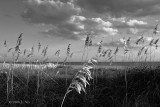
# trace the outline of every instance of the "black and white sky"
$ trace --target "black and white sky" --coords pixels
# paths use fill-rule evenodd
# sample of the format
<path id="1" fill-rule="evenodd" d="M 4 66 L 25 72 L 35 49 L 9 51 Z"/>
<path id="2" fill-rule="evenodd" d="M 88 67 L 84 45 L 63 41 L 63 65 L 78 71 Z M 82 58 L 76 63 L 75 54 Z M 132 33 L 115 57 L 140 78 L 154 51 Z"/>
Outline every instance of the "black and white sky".
<path id="1" fill-rule="evenodd" d="M 152 38 L 152 33 L 154 28 L 160 21 L 160 0 L 0 0 L 0 45 L 1 51 L 0 53 L 3 58 L 6 51 L 3 45 L 3 41 L 7 40 L 8 48 L 13 47 L 16 43 L 17 38 L 21 32 L 23 33 L 22 50 L 31 48 L 33 46 L 37 46 L 39 41 L 44 46 L 49 45 L 48 55 L 50 58 L 55 59 L 54 53 L 59 49 L 61 50 L 61 55 L 62 59 L 65 57 L 67 45 L 71 43 L 71 51 L 75 53 L 71 61 L 80 61 L 82 54 L 86 33 L 90 33 L 94 36 L 93 40 L 94 44 L 103 40 L 104 46 L 106 48 L 114 49 L 118 46 L 123 49 L 122 38 L 124 37 L 126 38 L 131 37 L 131 43 L 133 43 L 132 50 L 133 57 L 137 55 L 137 51 L 139 47 L 134 45 L 135 40 L 139 38 L 144 33 L 145 40 L 149 42 Z M 97 47 L 95 44 L 90 51 L 90 56 L 97 51 Z M 117 60 L 121 61 L 122 51 L 117 55 Z M 157 49 L 154 54 L 158 57 L 159 49 Z M 160 35 L 158 34 L 153 38 L 158 38 Z M 34 54 L 38 56 L 38 52 Z"/>

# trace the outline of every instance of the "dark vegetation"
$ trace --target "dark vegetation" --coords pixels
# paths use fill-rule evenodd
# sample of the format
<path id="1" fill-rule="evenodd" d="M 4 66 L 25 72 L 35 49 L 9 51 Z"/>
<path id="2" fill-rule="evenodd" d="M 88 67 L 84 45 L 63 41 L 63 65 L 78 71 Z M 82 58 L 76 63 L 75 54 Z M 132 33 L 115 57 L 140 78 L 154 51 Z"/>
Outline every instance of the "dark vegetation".
<path id="1" fill-rule="evenodd" d="M 66 98 L 63 107 L 126 107 L 126 101 L 128 107 L 160 107 L 160 67 L 152 68 L 152 69 L 145 67 L 137 67 L 139 68 L 134 67 L 129 69 L 120 70 L 116 69 L 98 69 L 92 70 L 92 74 L 94 71 L 94 79 L 90 81 L 90 85 L 86 89 L 87 94 L 84 93 L 78 94 L 75 90 L 69 93 Z M 0 73 L 0 107 L 6 107 L 10 106 L 17 107 L 25 107 L 30 106 L 30 107 L 34 106 L 45 107 L 60 107 L 62 100 L 67 88 L 69 85 L 73 77 L 77 70 L 69 68 L 67 74 L 67 80 L 65 76 L 65 69 L 61 70 L 57 76 L 52 76 L 56 74 L 54 74 L 54 70 L 50 69 L 47 71 L 40 72 L 39 76 L 39 80 L 40 86 L 37 93 L 37 79 L 38 81 L 37 71 L 34 71 L 34 73 L 31 73 L 29 77 L 29 82 L 27 87 L 27 79 L 24 71 L 14 70 L 14 76 L 13 81 L 14 79 L 13 88 L 14 86 L 13 96 L 10 92 L 9 97 L 8 103 L 6 98 L 7 94 L 6 90 L 7 84 L 7 73 Z M 127 74 L 127 102 L 126 99 L 126 91 L 124 71 L 126 70 Z M 48 74 L 55 79 L 53 80 L 45 75 L 44 72 L 48 73 Z"/>

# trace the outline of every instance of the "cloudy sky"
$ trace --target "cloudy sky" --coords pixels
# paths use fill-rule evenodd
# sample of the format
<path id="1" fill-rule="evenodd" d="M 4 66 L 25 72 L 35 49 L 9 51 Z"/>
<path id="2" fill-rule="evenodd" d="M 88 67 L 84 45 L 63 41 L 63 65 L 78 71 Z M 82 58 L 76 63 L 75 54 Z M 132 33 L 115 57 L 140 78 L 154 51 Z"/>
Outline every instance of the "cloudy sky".
<path id="1" fill-rule="evenodd" d="M 121 50 L 117 55 L 117 61 L 122 61 L 123 45 L 121 41 L 123 37 L 127 38 L 131 37 L 131 42 L 132 56 L 136 56 L 138 51 L 141 47 L 134 44 L 137 39 L 143 34 L 147 43 L 151 40 L 153 30 L 160 21 L 160 0 L 0 0 L 0 46 L 1 50 L 0 52 L 1 56 L 0 58 L 3 59 L 5 55 L 7 50 L 3 45 L 5 40 L 7 41 L 7 48 L 15 46 L 18 37 L 20 33 L 23 33 L 23 38 L 21 48 L 21 50 L 28 49 L 33 46 L 37 49 L 38 42 L 41 42 L 42 46 L 43 47 L 48 45 L 49 47 L 47 56 L 52 60 L 56 60 L 57 57 L 53 54 L 58 50 L 61 49 L 61 60 L 65 60 L 67 44 L 71 44 L 71 52 L 73 52 L 73 58 L 69 61 L 81 61 L 82 53 L 84 45 L 84 41 L 87 33 L 93 34 L 93 45 L 103 40 L 103 48 L 107 49 L 111 49 L 115 50 L 116 47 L 119 46 Z M 89 57 L 94 56 L 97 51 L 97 44 L 89 48 Z M 154 55 L 158 57 L 159 48 L 158 50 L 154 50 Z M 158 38 L 160 35 L 158 34 L 153 36 L 153 38 Z M 40 56 L 36 51 L 34 56 Z"/>

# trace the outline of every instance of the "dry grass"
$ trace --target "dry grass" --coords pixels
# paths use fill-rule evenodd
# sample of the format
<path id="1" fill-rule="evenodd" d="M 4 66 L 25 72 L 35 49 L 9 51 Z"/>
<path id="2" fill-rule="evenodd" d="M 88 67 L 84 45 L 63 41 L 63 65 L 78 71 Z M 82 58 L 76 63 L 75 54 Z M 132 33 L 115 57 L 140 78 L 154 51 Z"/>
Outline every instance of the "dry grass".
<path id="1" fill-rule="evenodd" d="M 99 42 L 97 52 L 95 53 L 96 59 L 89 59 L 89 53 L 93 44 L 92 41 L 93 38 L 91 34 L 87 34 L 86 38 L 82 57 L 81 62 L 84 61 L 84 65 L 79 69 L 75 69 L 70 66 L 64 66 L 72 57 L 75 53 L 71 51 L 71 44 L 68 45 L 66 51 L 66 56 L 63 63 L 63 66 L 59 65 L 60 53 L 60 49 L 55 52 L 55 55 L 57 58 L 56 64 L 46 63 L 48 60 L 47 54 L 49 46 L 47 44 L 42 50 L 42 45 L 39 41 L 37 48 L 33 45 L 29 50 L 25 49 L 23 51 L 23 57 L 29 60 L 29 64 L 17 64 L 17 63 L 22 55 L 22 51 L 20 47 L 22 42 L 22 32 L 18 38 L 15 46 L 8 49 L 7 40 L 4 41 L 4 46 L 7 50 L 6 56 L 3 59 L 3 63 L 0 70 L 1 70 L 0 75 L 1 79 L 0 84 L 3 87 L 0 87 L 0 92 L 2 92 L 2 97 L 0 97 L 0 106 L 11 106 L 9 105 L 18 106 L 16 105 L 24 106 L 28 105 L 41 106 L 80 106 L 91 107 L 95 106 L 108 107 L 155 107 L 159 106 L 160 95 L 159 82 L 159 68 L 152 68 L 150 64 L 150 68 L 137 68 L 135 67 L 131 69 L 105 69 L 100 66 L 93 64 L 99 59 L 112 65 L 115 57 L 116 62 L 116 56 L 119 52 L 119 47 L 114 47 L 117 49 L 106 49 L 103 45 L 103 41 Z M 154 38 L 147 44 L 144 38 L 143 34 L 137 41 L 136 39 L 135 45 L 141 45 L 140 49 L 139 49 L 137 54 L 137 58 L 139 58 L 139 62 L 143 61 L 143 56 L 145 56 L 144 62 L 146 62 L 149 55 L 149 60 L 152 61 L 152 56 L 156 53 L 151 52 L 153 47 L 158 48 L 158 38 Z M 122 58 L 124 62 L 128 60 L 127 56 L 130 57 L 132 51 L 130 48 L 132 38 L 130 37 L 127 39 L 124 37 L 122 41 L 124 46 L 123 47 L 123 58 Z M 36 50 L 41 55 L 41 59 L 35 58 L 36 64 L 32 64 L 30 60 L 35 56 L 34 54 Z M 12 63 L 9 64 L 5 63 L 6 57 L 12 52 Z M 152 38 L 158 33 L 157 29 L 158 23 L 153 30 Z M 150 49 L 150 52 L 147 50 Z"/>
<path id="2" fill-rule="evenodd" d="M 121 107 L 125 106 L 125 97 L 126 95 L 125 88 L 124 70 L 108 69 L 103 69 L 103 75 L 101 68 L 97 69 L 93 76 L 94 69 L 90 70 L 92 78 L 96 78 L 94 77 L 97 76 L 97 80 L 93 85 L 93 80 L 87 83 L 83 77 L 83 76 L 75 74 L 81 70 L 69 68 L 68 75 L 68 82 L 67 86 L 74 90 L 68 94 L 63 105 L 65 106 L 84 106 L 89 107 L 98 106 L 117 107 Z M 30 75 L 29 83 L 28 84 L 28 88 L 26 88 L 27 80 L 27 69 L 22 71 L 21 69 L 15 69 L 14 72 L 14 78 L 13 76 L 14 81 L 13 85 L 14 101 L 22 101 L 22 104 L 18 103 L 13 105 L 25 106 L 28 105 L 36 106 L 35 105 L 47 106 L 51 105 L 52 106 L 60 106 L 63 98 L 66 92 L 65 83 L 65 67 L 56 77 L 55 74 L 57 69 L 43 69 L 45 70 L 38 73 L 41 74 L 39 81 L 39 89 L 37 95 L 37 83 L 38 79 L 37 74 L 38 74 L 37 70 L 33 69 Z M 130 107 L 151 107 L 149 106 L 155 107 L 159 105 L 160 96 L 159 81 L 160 76 L 159 72 L 159 68 L 151 69 L 144 68 L 140 68 L 124 69 L 128 72 L 127 76 L 128 84 L 127 89 L 128 87 L 127 96 L 128 94 L 127 105 Z M 7 74 L 4 72 L 9 72 L 9 69 L 4 69 L 0 75 L 1 83 L 0 81 L 1 86 L 0 90 L 2 93 L 0 98 L 1 102 L 1 105 L 9 105 L 6 101 L 6 90 Z M 84 86 L 80 88 L 74 84 L 80 81 L 82 78 L 82 83 L 91 84 L 85 88 Z M 11 94 L 9 94 L 9 101 L 11 101 Z M 30 103 L 23 103 L 27 101 Z M 28 90 L 28 93 L 25 91 Z M 83 87 L 85 90 L 84 92 Z"/>

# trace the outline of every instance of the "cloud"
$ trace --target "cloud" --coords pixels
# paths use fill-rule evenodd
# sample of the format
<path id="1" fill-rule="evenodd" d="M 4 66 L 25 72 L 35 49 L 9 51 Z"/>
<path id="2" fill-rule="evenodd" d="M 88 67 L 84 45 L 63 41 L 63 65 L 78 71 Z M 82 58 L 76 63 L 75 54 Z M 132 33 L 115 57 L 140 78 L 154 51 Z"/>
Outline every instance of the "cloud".
<path id="1" fill-rule="evenodd" d="M 135 28 L 131 28 L 129 29 L 132 34 L 136 34 L 140 31 L 139 30 Z"/>
<path id="2" fill-rule="evenodd" d="M 79 14 L 81 11 L 81 9 L 80 8 L 75 6 L 72 2 L 69 2 L 65 3 L 58 0 L 57 1 L 51 0 L 27 0 L 26 5 L 27 5 L 27 9 L 26 9 L 23 14 L 22 12 L 22 17 L 27 21 L 31 23 L 38 24 L 40 23 L 45 24 L 57 24 L 65 22 L 69 20 L 71 16 Z"/>
<path id="3" fill-rule="evenodd" d="M 100 14 L 109 14 L 114 17 L 122 17 L 127 16 L 142 17 L 147 16 L 158 15 L 160 12 L 160 7 L 159 9 L 160 1 L 160 0 L 77 0 L 77 4 L 83 9 Z"/>
<path id="4" fill-rule="evenodd" d="M 126 23 L 122 23 L 120 24 L 116 24 L 112 25 L 116 28 L 121 29 L 131 28 L 144 29 L 152 29 L 156 26 L 155 25 L 143 24 L 134 24 L 134 26 L 131 26 Z"/>
<path id="5" fill-rule="evenodd" d="M 131 20 L 130 20 L 126 23 L 130 26 L 139 25 L 146 25 L 147 23 L 148 22 L 140 21 L 139 21 L 135 19 Z"/>
<path id="6" fill-rule="evenodd" d="M 62 24 L 55 26 L 54 25 L 51 29 L 39 32 L 42 34 L 48 35 L 52 37 L 52 36 L 55 37 L 59 37 L 67 39 L 78 40 L 80 37 L 80 35 L 79 35 L 83 28 L 84 27 L 81 27 L 75 24 L 69 23 L 64 23 L 66 24 Z"/>
<path id="7" fill-rule="evenodd" d="M 150 42 L 153 38 L 154 37 L 146 37 L 146 39 L 145 37 L 146 41 Z"/>
<path id="8" fill-rule="evenodd" d="M 116 23 L 114 24 L 114 28 L 121 29 L 122 30 L 126 30 L 124 31 L 128 34 L 135 34 L 144 32 L 152 30 L 154 27 L 153 25 L 147 24 L 149 23 L 141 20 L 133 19 L 129 19 L 131 20 L 125 20 L 124 22 L 120 23 Z"/>
<path id="9" fill-rule="evenodd" d="M 112 21 L 117 22 L 125 23 L 126 21 L 126 17 L 115 18 L 115 17 L 108 16 L 108 19 Z"/>
<path id="10" fill-rule="evenodd" d="M 106 22 L 100 18 L 92 18 L 91 20 L 97 23 L 106 27 L 111 27 L 112 25 L 113 24 L 107 21 L 108 22 Z"/>
<path id="11" fill-rule="evenodd" d="M 83 23 L 85 26 L 85 31 L 88 32 L 92 32 L 92 34 L 101 36 L 112 35 L 116 35 L 118 32 L 118 30 L 114 28 L 111 27 L 113 26 L 111 22 L 107 21 L 105 21 L 101 18 L 88 18 L 82 22 L 80 23 Z"/>
<path id="12" fill-rule="evenodd" d="M 74 39 L 74 40 L 78 39 L 78 32 L 79 32 L 83 29 L 83 25 L 82 25 L 78 23 L 73 23 L 72 21 L 72 17 L 77 15 L 81 12 L 81 8 L 80 8 L 75 5 L 74 4 L 72 0 L 66 0 L 68 1 L 62 0 L 27 0 L 26 5 L 26 10 L 22 13 L 22 17 L 25 21 L 30 23 L 33 24 L 37 24 L 45 26 L 46 25 L 50 25 L 50 28 L 44 31 L 42 31 L 39 33 L 46 35 L 48 35 L 52 37 L 59 37 L 69 39 Z M 79 17 L 80 20 L 83 20 L 82 17 Z"/>
<path id="13" fill-rule="evenodd" d="M 22 18 L 28 22 L 33 24 L 46 25 L 50 25 L 51 27 L 52 28 L 39 32 L 42 34 L 49 35 L 55 37 L 59 37 L 69 39 L 77 40 L 82 38 L 81 36 L 85 34 L 86 33 L 91 33 L 95 35 L 101 36 L 108 35 L 116 35 L 118 32 L 118 30 L 114 28 L 112 28 L 112 23 L 108 21 L 103 20 L 101 17 L 94 18 L 86 17 L 79 14 L 82 12 L 82 11 L 80 7 L 76 5 L 75 1 L 71 0 L 66 0 L 68 1 L 62 0 L 29 0 L 25 3 L 27 4 L 27 8 L 26 9 L 22 15 Z"/>
<path id="14" fill-rule="evenodd" d="M 113 29 L 112 27 L 112 23 L 107 21 L 105 21 L 100 18 L 86 18 L 82 16 L 72 16 L 70 20 L 66 23 L 64 23 L 53 28 L 53 29 L 43 32 L 42 32 L 43 34 L 54 35 L 59 35 L 61 37 L 68 39 L 72 39 L 76 40 L 84 38 L 81 36 L 85 34 L 87 33 L 91 33 L 93 35 L 103 36 L 110 35 L 115 35 L 119 32 L 118 31 L 117 29 Z M 67 35 L 69 36 L 66 36 Z"/>
<path id="15" fill-rule="evenodd" d="M 136 18 L 132 19 L 134 18 L 130 19 L 132 18 L 123 17 L 117 18 L 113 17 L 113 18 L 110 16 L 108 16 L 107 19 L 111 21 L 113 24 L 113 28 L 119 29 L 120 32 L 122 33 L 122 32 L 126 34 L 135 34 L 145 32 L 147 29 L 148 31 L 154 28 L 154 26 L 147 23 L 149 22 L 146 21 L 142 21 L 146 19 L 144 18 Z"/>

